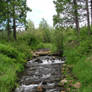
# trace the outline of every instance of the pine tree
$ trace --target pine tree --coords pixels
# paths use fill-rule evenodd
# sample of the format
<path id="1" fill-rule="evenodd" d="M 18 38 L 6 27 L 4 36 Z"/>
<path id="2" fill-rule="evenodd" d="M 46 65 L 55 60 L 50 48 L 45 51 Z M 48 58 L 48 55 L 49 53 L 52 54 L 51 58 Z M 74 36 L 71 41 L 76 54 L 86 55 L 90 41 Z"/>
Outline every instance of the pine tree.
<path id="1" fill-rule="evenodd" d="M 8 32 L 8 40 L 10 40 L 10 29 L 12 25 L 13 27 L 13 36 L 15 40 L 17 39 L 16 34 L 16 28 L 19 26 L 21 26 L 25 28 L 26 24 L 26 19 L 27 11 L 31 11 L 30 8 L 28 8 L 26 4 L 26 0 L 1 0 L 0 3 L 0 24 L 2 25 L 2 29 L 4 26 L 3 24 L 7 24 L 7 27 L 6 25 Z"/>
<path id="2" fill-rule="evenodd" d="M 79 14 L 78 9 L 77 0 L 56 0 L 58 1 L 54 1 L 54 3 L 56 6 L 57 15 L 54 15 L 54 19 L 53 17 L 54 21 L 54 25 L 57 24 L 55 25 L 59 24 L 57 25 L 64 27 L 74 26 L 75 23 L 77 32 L 79 32 Z"/>

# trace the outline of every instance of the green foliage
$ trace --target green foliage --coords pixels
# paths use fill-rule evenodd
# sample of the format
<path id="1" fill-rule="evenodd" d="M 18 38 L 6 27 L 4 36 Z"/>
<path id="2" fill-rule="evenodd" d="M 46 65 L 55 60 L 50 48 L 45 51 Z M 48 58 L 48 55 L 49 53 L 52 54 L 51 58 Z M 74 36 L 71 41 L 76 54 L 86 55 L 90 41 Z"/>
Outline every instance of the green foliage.
<path id="1" fill-rule="evenodd" d="M 31 51 L 31 47 L 27 45 L 29 44 L 25 43 L 27 42 L 23 40 L 18 40 L 20 41 L 10 43 L 13 47 L 17 49 L 18 52 L 19 50 L 19 52 L 24 54 L 23 57 L 25 60 L 30 60 L 32 57 Z"/>
<path id="2" fill-rule="evenodd" d="M 51 33 L 52 30 L 47 23 L 48 22 L 44 19 L 43 18 L 39 25 L 39 30 L 41 30 L 43 34 L 43 41 L 46 43 L 51 42 L 51 35 L 50 37 Z"/>
<path id="3" fill-rule="evenodd" d="M 91 76 L 92 72 L 92 63 L 91 63 L 87 61 L 85 61 L 85 58 L 81 60 L 74 65 L 73 73 L 74 71 L 75 75 L 77 75 L 77 76 L 82 83 L 85 84 L 85 83 L 90 84 L 92 81 L 91 82 L 92 78 L 92 74 Z"/>
<path id="4" fill-rule="evenodd" d="M 28 42 L 28 45 L 32 47 L 32 50 L 38 43 L 39 45 L 39 42 L 37 38 L 33 35 L 31 35 Z"/>
<path id="5" fill-rule="evenodd" d="M 34 23 L 30 20 L 28 20 L 27 23 L 26 27 L 27 25 L 27 31 L 34 31 L 35 29 Z"/>
<path id="6" fill-rule="evenodd" d="M 12 46 L 6 45 L 8 46 L 1 44 L 0 45 L 0 53 L 1 53 L 13 59 L 17 59 L 16 60 L 15 62 L 19 62 L 18 61 L 22 63 L 24 62 L 23 57 L 24 59 L 24 55 L 21 53 L 17 51 L 17 49 L 10 47 Z"/>
<path id="7" fill-rule="evenodd" d="M 69 31 L 68 29 L 68 31 L 64 33 L 64 54 L 66 57 L 66 63 L 74 65 L 73 66 L 73 73 L 76 77 L 77 75 L 77 77 L 82 84 L 82 86 L 79 90 L 78 92 L 92 92 L 89 90 L 92 90 L 91 88 L 92 82 L 92 39 L 91 41 L 92 37 L 91 35 L 90 38 L 87 34 L 86 27 L 82 27 L 84 28 L 81 28 L 80 35 L 79 37 L 73 30 Z"/>
<path id="8" fill-rule="evenodd" d="M 24 67 L 23 66 L 24 61 L 25 61 L 23 56 L 25 56 L 19 52 L 14 48 L 10 47 L 12 46 L 8 46 L 1 44 L 0 45 L 0 92 L 11 92 L 11 91 L 14 87 L 16 84 L 17 77 L 16 72 L 20 72 L 23 71 Z"/>
<path id="9" fill-rule="evenodd" d="M 60 30 L 56 30 L 54 36 L 55 46 L 56 44 L 57 50 L 58 52 L 62 52 L 63 50 L 63 31 L 59 29 Z"/>
<path id="10" fill-rule="evenodd" d="M 40 39 L 41 38 L 36 35 L 37 33 L 35 35 L 35 30 L 33 31 L 26 31 L 22 32 L 19 34 L 18 35 L 18 44 L 22 46 L 23 45 L 22 49 L 24 46 L 24 50 L 27 49 L 25 50 L 29 49 L 31 53 L 31 49 L 34 50 L 36 49 L 37 45 L 39 45 Z M 21 44 L 19 43 L 22 42 Z M 22 45 L 22 43 L 23 43 L 23 44 Z M 26 46 L 27 46 L 27 47 L 26 48 Z M 21 48 L 20 47 L 20 49 L 21 49 Z"/>
<path id="11" fill-rule="evenodd" d="M 26 19 L 27 11 L 31 11 L 32 10 L 28 7 L 27 6 L 26 2 L 28 1 L 26 0 L 1 0 L 0 7 L 0 26 L 1 28 L 0 29 L 3 30 L 1 29 L 9 31 L 6 33 L 8 33 L 7 37 L 8 35 L 8 40 L 10 40 L 11 30 L 12 28 L 14 32 L 13 33 L 14 38 L 16 39 L 16 27 L 20 26 L 25 28 L 26 26 Z"/>
<path id="12" fill-rule="evenodd" d="M 45 43 L 41 42 L 41 43 L 38 44 L 40 45 L 37 45 L 36 49 L 47 48 L 48 48 L 52 51 L 50 52 L 54 52 L 53 53 L 57 51 L 57 48 L 55 44 L 51 43 Z"/>
<path id="13" fill-rule="evenodd" d="M 92 85 L 90 86 L 85 85 L 85 86 L 81 88 L 78 92 L 91 92 L 92 90 Z"/>

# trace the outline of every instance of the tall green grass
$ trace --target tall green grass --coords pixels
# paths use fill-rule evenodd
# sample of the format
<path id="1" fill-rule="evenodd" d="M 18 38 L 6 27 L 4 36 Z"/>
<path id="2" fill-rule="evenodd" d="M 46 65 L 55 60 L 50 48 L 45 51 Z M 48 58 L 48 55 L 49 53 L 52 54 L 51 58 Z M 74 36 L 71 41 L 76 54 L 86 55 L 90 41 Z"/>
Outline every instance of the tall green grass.
<path id="1" fill-rule="evenodd" d="M 91 92 L 92 90 L 92 57 L 91 59 L 92 55 L 92 37 L 91 35 L 89 36 L 86 31 L 86 30 L 85 26 L 84 28 L 81 28 L 80 36 L 78 36 L 74 30 L 68 30 L 68 32 L 65 32 L 64 35 L 65 39 L 64 37 L 64 54 L 66 57 L 66 63 L 69 64 L 73 65 L 73 69 L 72 71 L 75 76 L 77 76 L 77 77 L 81 83 L 82 85 L 82 86 L 79 90 L 78 92 Z"/>
<path id="2" fill-rule="evenodd" d="M 24 55 L 18 51 L 14 48 L 13 47 L 2 44 L 0 44 L 0 92 L 11 92 L 11 91 L 14 87 L 16 84 L 17 76 L 16 72 L 20 72 L 23 71 L 24 68 L 23 65 L 25 61 L 24 59 Z"/>

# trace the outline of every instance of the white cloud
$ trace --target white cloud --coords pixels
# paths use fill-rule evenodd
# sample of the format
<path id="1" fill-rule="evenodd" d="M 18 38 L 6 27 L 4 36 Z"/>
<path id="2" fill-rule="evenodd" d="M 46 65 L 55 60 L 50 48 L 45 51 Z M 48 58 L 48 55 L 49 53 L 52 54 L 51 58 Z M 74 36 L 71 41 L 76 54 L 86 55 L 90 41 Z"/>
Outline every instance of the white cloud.
<path id="1" fill-rule="evenodd" d="M 50 26 L 54 25 L 53 24 L 53 16 L 56 12 L 55 13 L 55 8 L 53 2 L 53 0 L 27 0 L 27 4 L 32 10 L 33 11 L 27 14 L 27 19 L 31 19 L 34 23 L 37 28 L 42 18 L 45 18 Z"/>

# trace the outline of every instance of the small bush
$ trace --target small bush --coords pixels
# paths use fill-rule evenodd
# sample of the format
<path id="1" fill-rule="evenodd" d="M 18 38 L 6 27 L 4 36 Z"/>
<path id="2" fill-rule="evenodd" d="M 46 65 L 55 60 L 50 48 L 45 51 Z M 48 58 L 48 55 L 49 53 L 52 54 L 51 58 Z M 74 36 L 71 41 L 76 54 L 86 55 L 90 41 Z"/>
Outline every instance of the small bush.
<path id="1" fill-rule="evenodd" d="M 37 44 L 38 46 L 39 42 L 38 39 L 34 36 L 30 36 L 29 40 L 28 41 L 28 45 L 32 47 L 30 48 L 35 48 Z"/>
<path id="2" fill-rule="evenodd" d="M 17 60 L 14 62 L 24 62 L 24 58 L 23 60 L 24 57 L 24 54 L 23 54 L 18 51 L 17 50 L 17 49 L 10 47 L 12 46 L 0 44 L 0 53 L 1 53 L 11 58 Z"/>
<path id="3" fill-rule="evenodd" d="M 61 30 L 56 30 L 53 37 L 54 37 L 53 41 L 54 39 L 54 44 L 56 45 L 57 49 L 58 52 L 63 53 L 63 31 Z"/>

